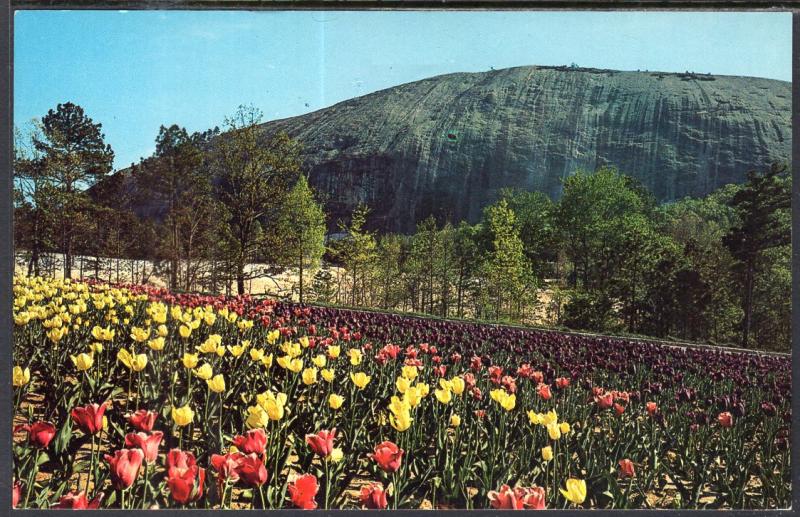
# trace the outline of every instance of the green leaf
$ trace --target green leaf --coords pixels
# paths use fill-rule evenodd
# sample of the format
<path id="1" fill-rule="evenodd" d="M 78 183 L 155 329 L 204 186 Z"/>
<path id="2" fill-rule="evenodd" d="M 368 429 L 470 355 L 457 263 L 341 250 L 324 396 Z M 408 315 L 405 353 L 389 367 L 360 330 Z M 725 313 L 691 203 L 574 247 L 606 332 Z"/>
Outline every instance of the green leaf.
<path id="1" fill-rule="evenodd" d="M 54 451 L 56 456 L 60 456 L 67 448 L 69 444 L 72 437 L 72 423 L 71 419 L 67 420 L 59 431 L 54 441 Z"/>

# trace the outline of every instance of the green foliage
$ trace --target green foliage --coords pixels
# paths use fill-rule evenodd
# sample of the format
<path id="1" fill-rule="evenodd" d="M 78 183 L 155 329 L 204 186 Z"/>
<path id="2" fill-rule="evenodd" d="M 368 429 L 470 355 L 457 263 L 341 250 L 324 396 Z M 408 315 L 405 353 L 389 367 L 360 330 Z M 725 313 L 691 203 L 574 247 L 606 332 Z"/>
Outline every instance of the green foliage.
<path id="1" fill-rule="evenodd" d="M 267 137 L 260 125 L 262 113 L 254 107 L 240 106 L 234 115 L 226 119 L 226 134 L 219 138 L 213 149 L 213 161 L 218 180 L 215 191 L 218 198 L 227 208 L 227 248 L 231 254 L 230 261 L 234 267 L 237 290 L 239 294 L 245 293 L 245 265 L 255 261 L 257 251 L 262 248 L 263 228 L 275 222 L 282 207 L 281 201 L 295 182 L 300 172 L 299 144 L 283 133 Z"/>
<path id="2" fill-rule="evenodd" d="M 307 279 L 309 270 L 313 273 L 319 266 L 321 259 L 325 251 L 325 215 L 321 207 L 317 202 L 305 176 L 300 175 L 296 183 L 284 201 L 283 208 L 279 213 L 276 226 L 271 235 L 276 244 L 274 255 L 278 264 L 297 268 L 299 275 L 298 285 L 300 303 L 304 302 L 304 285 Z"/>

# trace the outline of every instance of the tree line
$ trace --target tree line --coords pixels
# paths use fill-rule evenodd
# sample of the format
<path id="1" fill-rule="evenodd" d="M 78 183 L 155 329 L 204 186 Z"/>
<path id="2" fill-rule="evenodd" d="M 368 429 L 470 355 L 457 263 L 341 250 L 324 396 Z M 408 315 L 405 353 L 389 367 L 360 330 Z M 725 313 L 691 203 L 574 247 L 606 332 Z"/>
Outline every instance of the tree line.
<path id="1" fill-rule="evenodd" d="M 791 302 L 790 230 L 790 177 L 786 164 L 750 172 L 744 184 L 725 186 L 705 197 L 660 204 L 640 182 L 612 168 L 576 172 L 564 180 L 562 196 L 556 202 L 538 192 L 503 190 L 475 224 L 427 218 L 419 222 L 413 235 L 382 234 L 369 230 L 369 207 L 357 206 L 348 221 L 338 221 L 339 232 L 326 238 L 327 221 L 321 196 L 313 191 L 302 171 L 299 144 L 284 134 L 265 135 L 258 110 L 243 106 L 218 129 L 191 134 L 177 125 L 160 128 L 154 153 L 123 173 L 110 174 L 113 152 L 104 142 L 101 127 L 71 103 L 60 105 L 27 130 L 17 132 L 15 150 L 15 245 L 26 253 L 29 274 L 39 274 L 46 253 L 63 252 L 65 276 L 72 276 L 74 255 L 95 257 L 85 274 L 97 276 L 101 256 L 150 261 L 162 268 L 172 289 L 246 292 L 246 281 L 292 267 L 300 300 L 499 321 L 548 324 L 598 332 L 630 333 L 769 349 L 789 349 Z"/>

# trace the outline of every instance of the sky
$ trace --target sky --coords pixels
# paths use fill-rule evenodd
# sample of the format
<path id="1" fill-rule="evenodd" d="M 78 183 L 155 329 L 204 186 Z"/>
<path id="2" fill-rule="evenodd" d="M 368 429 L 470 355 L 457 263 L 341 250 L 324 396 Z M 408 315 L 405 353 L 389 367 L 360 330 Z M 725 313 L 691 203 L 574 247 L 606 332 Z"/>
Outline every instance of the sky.
<path id="1" fill-rule="evenodd" d="M 682 12 L 563 12 L 298 11 L 16 11 L 14 18 L 14 123 L 21 127 L 67 100 L 80 105 L 93 120 L 101 123 L 108 143 L 115 151 L 115 168 L 125 167 L 152 153 L 159 126 L 176 123 L 194 132 L 218 126 L 242 104 L 251 104 L 262 110 L 265 121 L 302 114 L 388 87 L 446 73 L 484 71 L 522 65 L 570 65 L 616 69 L 744 75 L 791 81 L 791 13 Z"/>

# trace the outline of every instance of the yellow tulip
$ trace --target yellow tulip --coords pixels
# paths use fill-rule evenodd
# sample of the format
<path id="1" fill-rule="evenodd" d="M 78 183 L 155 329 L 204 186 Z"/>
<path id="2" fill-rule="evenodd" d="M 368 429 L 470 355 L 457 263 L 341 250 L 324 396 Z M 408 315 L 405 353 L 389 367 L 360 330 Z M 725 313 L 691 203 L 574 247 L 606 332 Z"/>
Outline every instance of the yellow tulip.
<path id="1" fill-rule="evenodd" d="M 558 419 L 558 416 L 555 410 L 551 410 L 543 415 L 542 422 L 542 424 L 546 426 L 549 425 L 557 423 Z"/>
<path id="2" fill-rule="evenodd" d="M 267 334 L 267 340 L 270 345 L 274 345 L 280 336 L 280 332 L 278 329 L 274 329 Z"/>
<path id="3" fill-rule="evenodd" d="M 461 419 L 459 415 L 453 414 L 450 418 L 450 426 L 453 427 L 459 427 L 461 424 Z"/>
<path id="4" fill-rule="evenodd" d="M 94 342 L 89 345 L 90 352 L 93 353 L 99 354 L 103 352 L 103 344 L 100 342 Z"/>
<path id="5" fill-rule="evenodd" d="M 434 393 L 438 401 L 443 404 L 447 404 L 451 402 L 452 398 L 452 393 L 450 390 L 438 389 L 434 391 Z"/>
<path id="6" fill-rule="evenodd" d="M 562 434 L 566 434 L 570 432 L 571 428 L 569 423 L 565 422 L 563 422 L 559 424 L 560 431 Z"/>
<path id="7" fill-rule="evenodd" d="M 28 368 L 23 369 L 19 366 L 15 366 L 13 369 L 13 375 L 12 375 L 14 387 L 21 387 L 26 385 L 30 380 L 30 369 Z"/>
<path id="8" fill-rule="evenodd" d="M 397 390 L 401 393 L 405 393 L 409 388 L 411 385 L 411 381 L 403 377 L 398 377 L 395 382 Z"/>
<path id="9" fill-rule="evenodd" d="M 147 364 L 147 356 L 144 354 L 138 354 L 136 355 L 132 354 L 125 349 L 120 349 L 117 355 L 117 359 L 125 365 L 129 369 L 138 372 L 144 369 Z"/>
<path id="10" fill-rule="evenodd" d="M 586 485 L 585 481 L 571 478 L 566 481 L 566 489 L 560 489 L 561 494 L 568 500 L 574 504 L 578 505 L 584 502 L 586 497 Z"/>
<path id="11" fill-rule="evenodd" d="M 179 334 L 182 338 L 186 339 L 190 337 L 192 331 L 191 327 L 184 324 L 181 324 L 179 328 Z"/>
<path id="12" fill-rule="evenodd" d="M 412 406 L 408 401 L 406 397 L 400 398 L 396 396 L 392 396 L 390 400 L 389 409 L 392 413 L 397 414 L 405 412 L 409 412 Z"/>
<path id="13" fill-rule="evenodd" d="M 151 332 L 149 328 L 145 329 L 138 327 L 132 327 L 130 337 L 136 342 L 142 342 L 146 341 L 149 337 Z"/>
<path id="14" fill-rule="evenodd" d="M 334 371 L 331 369 L 322 369 L 321 371 L 321 375 L 324 380 L 329 383 L 333 381 L 334 379 Z"/>
<path id="15" fill-rule="evenodd" d="M 412 420 L 410 412 L 404 412 L 397 414 L 393 414 L 389 417 L 391 426 L 397 430 L 397 431 L 402 432 L 406 430 L 411 426 Z"/>
<path id="16" fill-rule="evenodd" d="M 237 358 L 243 354 L 246 348 L 246 347 L 240 344 L 239 345 L 229 346 L 227 346 L 228 351 L 230 352 L 233 357 Z"/>
<path id="17" fill-rule="evenodd" d="M 206 380 L 209 390 L 216 393 L 221 393 L 225 391 L 225 382 L 223 374 L 216 374 L 213 378 Z"/>
<path id="18" fill-rule="evenodd" d="M 273 354 L 265 354 L 261 360 L 262 365 L 267 368 L 271 367 L 273 363 Z"/>
<path id="19" fill-rule="evenodd" d="M 317 368 L 305 368 L 302 373 L 302 380 L 305 385 L 314 385 L 317 381 Z"/>
<path id="20" fill-rule="evenodd" d="M 253 361 L 260 361 L 263 359 L 264 355 L 264 350 L 262 349 L 258 349 L 254 348 L 249 351 L 250 356 Z"/>
<path id="21" fill-rule="evenodd" d="M 175 424 L 181 427 L 185 426 L 192 422 L 194 417 L 194 413 L 192 409 L 187 405 L 180 408 L 172 407 L 171 415 L 173 420 Z"/>
<path id="22" fill-rule="evenodd" d="M 555 440 L 559 440 L 561 437 L 561 432 L 559 426 L 556 424 L 550 424 L 546 426 L 550 439 Z"/>
<path id="23" fill-rule="evenodd" d="M 325 356 L 321 354 L 317 354 L 312 360 L 313 363 L 319 368 L 323 368 L 327 365 L 327 360 Z"/>
<path id="24" fill-rule="evenodd" d="M 350 358 L 350 362 L 352 366 L 357 366 L 361 363 L 362 359 L 362 353 L 360 349 L 352 349 L 348 351 L 348 353 Z"/>
<path id="25" fill-rule="evenodd" d="M 169 332 L 167 326 L 163 324 L 160 324 L 157 328 L 156 332 L 158 337 L 164 338 L 168 336 Z"/>
<path id="26" fill-rule="evenodd" d="M 371 377 L 362 372 L 352 373 L 351 371 L 350 376 L 353 383 L 360 389 L 364 389 L 371 379 Z"/>
<path id="27" fill-rule="evenodd" d="M 337 447 L 338 448 L 333 448 L 330 455 L 326 458 L 324 459 L 329 460 L 334 463 L 337 463 L 343 459 L 343 453 L 342 449 Z"/>
<path id="28" fill-rule="evenodd" d="M 209 363 L 204 363 L 201 367 L 197 368 L 193 373 L 198 377 L 204 380 L 207 380 L 213 377 L 213 372 L 212 368 Z"/>
<path id="29" fill-rule="evenodd" d="M 336 394 L 330 394 L 328 398 L 328 403 L 330 408 L 337 410 L 343 405 L 344 398 Z"/>
<path id="30" fill-rule="evenodd" d="M 541 449 L 541 455 L 544 461 L 548 462 L 552 460 L 553 458 L 553 453 L 552 448 L 551 446 L 547 446 Z"/>
<path id="31" fill-rule="evenodd" d="M 196 354 L 185 353 L 182 358 L 182 362 L 185 368 L 192 369 L 196 367 L 198 363 L 199 356 Z"/>
<path id="32" fill-rule="evenodd" d="M 527 413 L 529 420 L 532 425 L 541 425 L 543 421 L 543 415 L 534 411 L 535 410 L 531 410 L 527 412 Z"/>
<path id="33" fill-rule="evenodd" d="M 269 417 L 266 411 L 259 405 L 248 407 L 248 416 L 246 420 L 246 425 L 250 428 L 264 428 L 268 425 L 269 421 Z"/>
<path id="34" fill-rule="evenodd" d="M 407 365 L 402 367 L 401 373 L 402 377 L 403 377 L 409 380 L 413 380 L 417 377 L 418 373 L 417 367 L 412 365 Z"/>
<path id="35" fill-rule="evenodd" d="M 81 353 L 76 356 L 71 354 L 70 358 L 78 371 L 85 371 L 89 369 L 93 366 L 94 360 L 92 355 L 84 353 Z"/>
<path id="36" fill-rule="evenodd" d="M 165 346 L 165 339 L 162 337 L 158 337 L 148 341 L 148 345 L 152 350 L 157 351 L 163 350 Z"/>
<path id="37" fill-rule="evenodd" d="M 341 350 L 340 346 L 336 345 L 332 345 L 334 346 L 329 346 L 327 349 L 327 354 L 330 359 L 335 359 L 339 357 Z"/>
<path id="38" fill-rule="evenodd" d="M 421 401 L 423 396 L 422 391 L 418 386 L 408 388 L 403 395 L 403 400 L 411 407 L 416 407 Z"/>
<path id="39" fill-rule="evenodd" d="M 428 384 L 424 382 L 420 382 L 416 384 L 416 388 L 420 396 L 421 397 L 427 397 L 430 391 L 430 388 Z"/>
<path id="40" fill-rule="evenodd" d="M 307 336 L 303 336 L 298 339 L 299 343 L 303 348 L 307 348 L 310 346 L 310 342 L 308 337 Z"/>
<path id="41" fill-rule="evenodd" d="M 460 396 L 464 392 L 465 388 L 465 381 L 460 377 L 454 377 L 450 382 L 453 393 Z"/>

